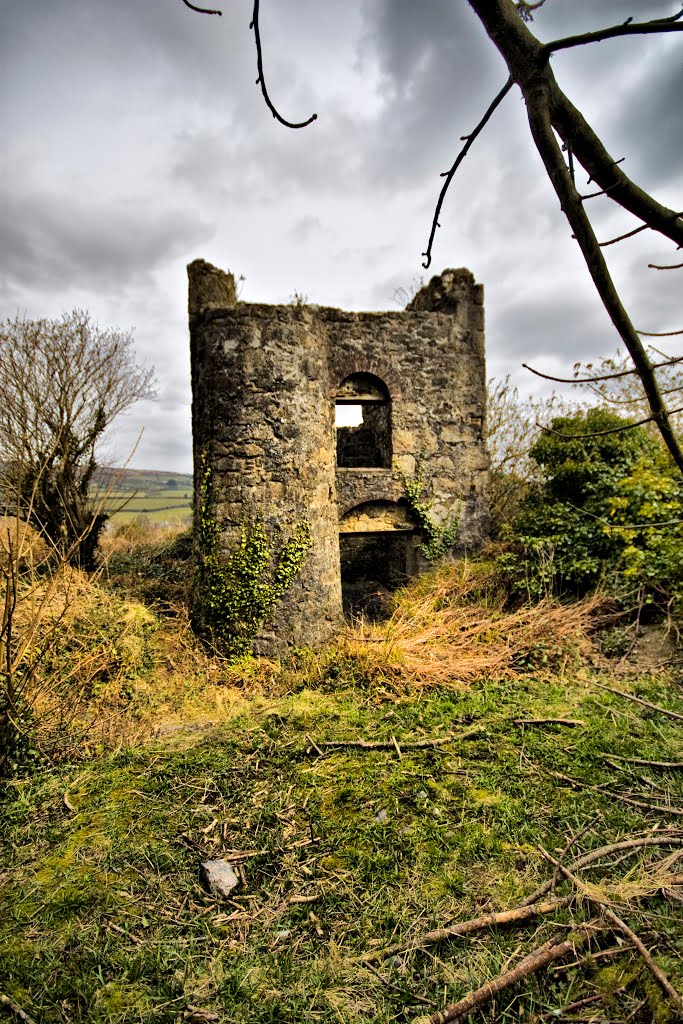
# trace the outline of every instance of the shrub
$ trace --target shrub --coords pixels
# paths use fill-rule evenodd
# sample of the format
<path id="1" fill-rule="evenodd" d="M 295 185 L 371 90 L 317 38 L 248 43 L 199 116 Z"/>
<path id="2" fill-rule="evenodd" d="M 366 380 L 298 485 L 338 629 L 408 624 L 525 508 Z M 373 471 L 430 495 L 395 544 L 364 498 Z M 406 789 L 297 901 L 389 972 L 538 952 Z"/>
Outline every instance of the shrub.
<path id="1" fill-rule="evenodd" d="M 624 598 L 636 590 L 641 600 L 669 604 L 683 596 L 683 535 L 680 521 L 683 510 L 683 483 L 664 448 L 640 428 L 622 429 L 629 422 L 599 407 L 577 415 L 554 420 L 551 431 L 544 434 L 530 450 L 544 477 L 524 501 L 513 531 L 514 549 L 501 559 L 517 593 L 526 592 L 534 598 L 552 592 L 562 595 L 585 593 L 601 581 L 613 595 Z"/>

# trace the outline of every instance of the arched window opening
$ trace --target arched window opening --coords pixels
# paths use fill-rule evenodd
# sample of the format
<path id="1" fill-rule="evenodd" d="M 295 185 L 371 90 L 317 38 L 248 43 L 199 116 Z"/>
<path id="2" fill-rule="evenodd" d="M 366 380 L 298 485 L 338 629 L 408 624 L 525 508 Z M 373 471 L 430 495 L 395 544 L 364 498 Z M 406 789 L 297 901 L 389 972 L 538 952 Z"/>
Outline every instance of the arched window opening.
<path id="1" fill-rule="evenodd" d="M 391 429 L 391 402 L 387 386 L 377 377 L 368 373 L 355 373 L 345 378 L 337 391 L 336 403 L 337 423 L 337 466 L 344 468 L 391 468 L 392 454 Z"/>
<path id="2" fill-rule="evenodd" d="M 416 573 L 417 548 L 421 539 L 406 504 L 387 501 L 368 501 L 350 510 L 340 520 L 340 548 L 342 595 L 345 614 L 351 618 L 360 614 L 373 619 L 380 619 L 391 613 L 391 594 Z"/>

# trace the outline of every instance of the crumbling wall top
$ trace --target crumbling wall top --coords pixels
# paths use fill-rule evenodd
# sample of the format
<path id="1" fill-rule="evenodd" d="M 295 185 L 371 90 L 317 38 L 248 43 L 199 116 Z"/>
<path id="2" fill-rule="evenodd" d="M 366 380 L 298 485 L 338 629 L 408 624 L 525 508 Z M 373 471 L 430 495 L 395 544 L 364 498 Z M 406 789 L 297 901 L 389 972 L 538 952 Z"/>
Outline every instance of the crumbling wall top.
<path id="1" fill-rule="evenodd" d="M 429 283 L 421 288 L 407 305 L 405 310 L 413 312 L 439 312 L 453 314 L 457 313 L 459 302 L 464 298 L 482 302 L 484 298 L 477 300 L 478 290 L 482 287 L 475 284 L 475 280 L 471 271 L 465 268 L 450 268 L 443 271 L 441 275 L 432 277 Z"/>
<path id="2" fill-rule="evenodd" d="M 189 282 L 188 309 L 190 320 L 202 315 L 208 310 L 226 308 L 231 308 L 237 305 L 237 296 L 234 275 L 229 271 L 223 271 L 202 259 L 197 259 L 187 266 Z"/>

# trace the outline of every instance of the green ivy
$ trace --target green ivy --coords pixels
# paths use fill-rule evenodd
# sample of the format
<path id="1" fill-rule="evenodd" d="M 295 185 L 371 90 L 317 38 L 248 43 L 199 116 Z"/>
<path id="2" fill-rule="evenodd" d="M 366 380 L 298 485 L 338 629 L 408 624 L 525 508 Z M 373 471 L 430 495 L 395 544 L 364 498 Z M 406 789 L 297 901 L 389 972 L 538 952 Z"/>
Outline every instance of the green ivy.
<path id="1" fill-rule="evenodd" d="M 430 514 L 432 502 L 423 500 L 422 496 L 424 488 L 422 472 L 422 457 L 417 462 L 416 474 L 412 480 L 402 473 L 402 480 L 407 501 L 411 512 L 424 538 L 419 550 L 428 562 L 436 563 L 449 554 L 457 538 L 460 516 L 460 507 L 440 525 L 436 523 Z"/>
<path id="2" fill-rule="evenodd" d="M 239 545 L 227 557 L 221 553 L 219 528 L 215 516 L 215 502 L 211 469 L 203 455 L 201 472 L 200 541 L 200 557 L 195 606 L 195 617 L 201 630 L 216 650 L 232 661 L 248 655 L 259 632 L 285 593 L 292 585 L 300 572 L 312 544 L 309 521 L 304 520 L 297 525 L 293 534 L 274 559 L 261 513 L 253 510 L 245 511 L 241 523 Z"/>

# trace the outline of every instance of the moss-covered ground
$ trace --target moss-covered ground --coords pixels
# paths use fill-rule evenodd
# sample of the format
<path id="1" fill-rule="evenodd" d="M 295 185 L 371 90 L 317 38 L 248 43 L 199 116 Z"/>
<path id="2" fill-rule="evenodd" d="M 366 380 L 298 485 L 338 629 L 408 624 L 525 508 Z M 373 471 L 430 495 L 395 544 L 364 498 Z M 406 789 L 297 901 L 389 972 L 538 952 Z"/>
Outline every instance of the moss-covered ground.
<path id="1" fill-rule="evenodd" d="M 565 860 L 640 830 L 683 826 L 683 772 L 619 760 L 682 761 L 681 722 L 592 685 L 601 681 L 683 714 L 683 697 L 674 672 L 613 678 L 585 665 L 557 674 L 528 671 L 513 677 L 411 692 L 349 676 L 348 665 L 331 660 L 315 686 L 290 668 L 286 686 L 254 693 L 224 681 L 222 711 L 211 708 L 212 725 L 161 725 L 153 739 L 88 760 L 41 767 L 12 781 L 3 807 L 0 915 L 0 1017 L 15 1018 L 19 1008 L 37 1022 L 250 1022 L 391 1022 L 425 1017 L 517 963 L 527 951 L 591 915 L 579 899 L 549 917 L 520 926 L 488 930 L 368 965 L 358 959 L 368 951 L 409 939 L 438 926 L 517 905 L 552 873 L 537 844 L 558 855 L 570 837 L 588 825 Z M 485 1004 L 478 1021 L 675 1021 L 675 1013 L 634 949 L 610 933 L 596 933 L 588 959 L 551 968 Z M 593 884 L 608 886 L 610 902 L 640 934 L 675 987 L 683 988 L 680 887 L 635 900 L 633 894 L 672 848 L 634 850 L 617 866 L 584 874 Z M 198 883 L 201 861 L 225 857 L 242 879 L 228 899 L 211 896 Z M 386 741 L 387 749 L 325 748 L 326 741 Z M 572 718 L 583 724 L 517 724 L 519 718 Z M 411 741 L 452 737 L 438 747 L 413 749 Z M 563 1016 L 562 1007 L 593 995 L 601 998 Z"/>

